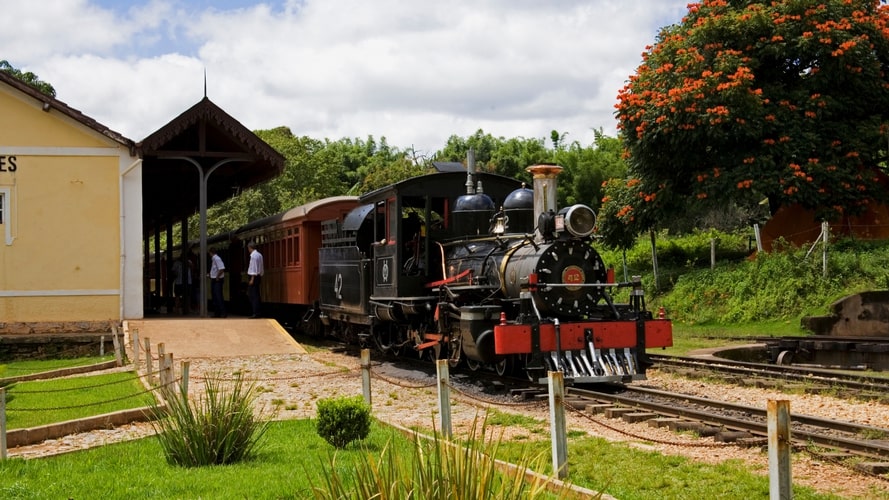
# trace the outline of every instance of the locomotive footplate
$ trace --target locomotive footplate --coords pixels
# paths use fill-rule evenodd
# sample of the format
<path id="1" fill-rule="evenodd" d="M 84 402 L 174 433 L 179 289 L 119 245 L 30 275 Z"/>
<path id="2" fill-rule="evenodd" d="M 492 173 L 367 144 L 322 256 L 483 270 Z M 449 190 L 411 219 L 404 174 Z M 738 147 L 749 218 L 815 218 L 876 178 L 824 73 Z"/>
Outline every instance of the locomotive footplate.
<path id="1" fill-rule="evenodd" d="M 499 355 L 540 353 L 548 371 L 562 371 L 574 383 L 625 382 L 645 379 L 646 363 L 645 348 L 672 346 L 671 323 L 665 320 L 654 319 L 636 321 L 583 321 L 563 323 L 558 326 L 552 323 L 540 323 L 539 328 L 539 347 L 535 343 L 536 325 L 502 323 L 494 327 L 495 353 Z M 638 329 L 643 332 L 644 345 L 639 345 Z"/>

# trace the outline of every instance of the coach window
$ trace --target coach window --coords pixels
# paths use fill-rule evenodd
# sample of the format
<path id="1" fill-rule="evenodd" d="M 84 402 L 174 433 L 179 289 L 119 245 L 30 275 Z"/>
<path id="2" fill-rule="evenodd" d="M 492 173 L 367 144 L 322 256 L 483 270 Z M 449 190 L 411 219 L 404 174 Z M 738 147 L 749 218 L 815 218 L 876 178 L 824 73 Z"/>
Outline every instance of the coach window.
<path id="1" fill-rule="evenodd" d="M 397 233 L 401 216 L 399 209 L 398 211 L 397 203 L 395 198 L 391 198 L 387 200 L 387 212 L 388 216 L 387 225 L 387 235 L 388 239 L 387 243 L 391 245 L 396 243 L 398 238 Z"/>

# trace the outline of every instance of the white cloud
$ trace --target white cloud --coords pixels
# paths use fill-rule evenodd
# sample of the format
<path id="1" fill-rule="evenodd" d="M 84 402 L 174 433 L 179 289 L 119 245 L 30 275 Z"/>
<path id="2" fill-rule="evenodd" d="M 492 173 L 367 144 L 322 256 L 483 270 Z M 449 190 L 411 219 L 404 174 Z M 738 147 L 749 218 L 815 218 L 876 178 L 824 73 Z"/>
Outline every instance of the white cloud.
<path id="1" fill-rule="evenodd" d="M 609 0 L 560 0 L 556 2 L 446 0 L 434 3 L 391 0 L 303 0 L 275 6 L 260 3 L 243 9 L 194 12 L 181 3 L 143 2 L 117 14 L 90 5 L 84 0 L 56 1 L 54 10 L 39 2 L 15 2 L 18 17 L 37 16 L 27 31 L 31 43 L 13 42 L 7 30 L 0 40 L 12 65 L 34 72 L 57 88 L 59 99 L 138 141 L 203 97 L 203 68 L 207 69 L 209 98 L 251 129 L 290 126 L 294 133 L 320 138 L 386 136 L 390 144 L 400 147 L 414 145 L 428 153 L 442 147 L 450 134 L 467 135 L 480 128 L 497 136 L 549 137 L 549 130 L 569 131 L 570 138 L 589 144 L 593 127 L 614 133 L 613 107 L 619 89 L 639 63 L 644 46 L 653 42 L 658 26 L 678 21 L 685 11 L 685 1 Z"/>

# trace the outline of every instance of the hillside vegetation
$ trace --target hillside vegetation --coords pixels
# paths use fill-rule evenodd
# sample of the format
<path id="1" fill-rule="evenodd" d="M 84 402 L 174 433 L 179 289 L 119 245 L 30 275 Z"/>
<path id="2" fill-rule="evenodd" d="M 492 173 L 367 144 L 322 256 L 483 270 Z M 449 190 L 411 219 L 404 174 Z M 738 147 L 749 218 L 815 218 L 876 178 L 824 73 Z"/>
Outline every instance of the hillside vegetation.
<path id="1" fill-rule="evenodd" d="M 858 241 L 849 239 L 834 241 L 828 247 L 828 266 L 825 278 L 820 243 L 807 258 L 809 249 L 778 245 L 781 249 L 768 253 L 755 254 L 755 245 L 751 240 L 752 233 L 697 232 L 691 235 L 676 237 L 660 233 L 656 239 L 659 271 L 657 287 L 654 281 L 650 239 L 646 234 L 626 254 L 627 275 L 642 275 L 650 308 L 664 307 L 677 326 L 716 325 L 731 327 L 754 322 L 781 322 L 798 326 L 802 316 L 827 314 L 830 303 L 847 295 L 867 290 L 886 289 L 889 285 L 889 242 Z M 623 277 L 623 252 L 606 250 L 602 253 L 606 263 L 614 266 L 619 282 Z M 717 238 L 716 268 L 710 268 L 711 238 Z"/>

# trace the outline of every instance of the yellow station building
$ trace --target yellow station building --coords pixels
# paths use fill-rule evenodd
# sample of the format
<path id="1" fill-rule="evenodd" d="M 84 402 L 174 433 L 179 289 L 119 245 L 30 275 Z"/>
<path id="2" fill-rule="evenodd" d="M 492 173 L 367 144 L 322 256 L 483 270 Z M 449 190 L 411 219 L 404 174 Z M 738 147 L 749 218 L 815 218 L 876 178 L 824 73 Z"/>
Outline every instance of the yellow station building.
<path id="1" fill-rule="evenodd" d="M 0 235 L 0 322 L 12 323 L 31 322 L 107 321 L 142 315 L 142 275 L 141 160 L 137 157 L 134 142 L 0 71 Z"/>
<path id="2" fill-rule="evenodd" d="M 27 333 L 42 329 L 51 331 L 53 323 L 64 326 L 114 323 L 143 316 L 150 304 L 152 276 L 162 274 L 148 254 L 157 250 L 160 237 L 166 232 L 167 251 L 172 249 L 172 227 L 198 212 L 199 198 L 207 206 L 231 196 L 232 186 L 249 187 L 273 177 L 283 171 L 284 158 L 211 102 L 205 98 L 138 144 L 57 100 L 0 71 L 0 333 Z"/>

